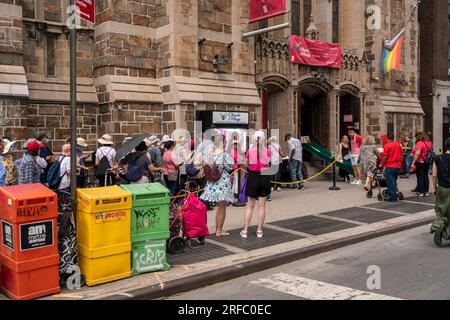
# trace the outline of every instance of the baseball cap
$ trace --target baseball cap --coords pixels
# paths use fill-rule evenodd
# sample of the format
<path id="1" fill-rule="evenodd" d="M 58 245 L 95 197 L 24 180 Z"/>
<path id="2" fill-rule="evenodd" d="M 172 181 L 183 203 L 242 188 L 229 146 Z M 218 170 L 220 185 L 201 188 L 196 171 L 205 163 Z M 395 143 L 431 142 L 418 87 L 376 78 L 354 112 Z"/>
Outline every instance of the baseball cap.
<path id="1" fill-rule="evenodd" d="M 32 151 L 43 148 L 44 146 L 44 145 L 36 141 L 32 141 L 28 143 L 27 144 L 27 151 Z"/>

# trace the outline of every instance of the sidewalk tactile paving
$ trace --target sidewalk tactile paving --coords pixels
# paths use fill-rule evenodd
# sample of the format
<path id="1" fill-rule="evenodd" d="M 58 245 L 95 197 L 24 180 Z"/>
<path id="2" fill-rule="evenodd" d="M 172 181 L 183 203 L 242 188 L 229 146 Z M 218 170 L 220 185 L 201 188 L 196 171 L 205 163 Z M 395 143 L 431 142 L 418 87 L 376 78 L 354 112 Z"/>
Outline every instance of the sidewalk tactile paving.
<path id="1" fill-rule="evenodd" d="M 202 247 L 193 249 L 188 246 L 186 247 L 185 252 L 178 254 L 167 254 L 167 260 L 170 265 L 187 265 L 214 259 L 223 257 L 235 254 L 234 253 L 220 246 L 209 243 L 204 247 Z"/>
<path id="2" fill-rule="evenodd" d="M 429 197 L 413 197 L 405 198 L 405 200 L 421 203 L 435 204 L 436 200 L 436 197 L 433 195 Z"/>
<path id="3" fill-rule="evenodd" d="M 358 225 L 339 221 L 312 216 L 306 216 L 302 217 L 296 218 L 280 221 L 269 223 L 276 226 L 281 227 L 314 235 L 320 235 L 333 232 L 351 228 L 358 227 Z"/>
<path id="4" fill-rule="evenodd" d="M 428 205 L 426 205 L 419 203 L 414 203 L 399 201 L 394 203 L 386 201 L 382 201 L 384 202 L 375 203 L 375 204 L 368 205 L 365 207 L 368 207 L 376 209 L 382 209 L 399 212 L 411 214 L 430 210 L 432 207 Z"/>
<path id="5" fill-rule="evenodd" d="M 374 223 L 395 218 L 400 217 L 401 215 L 380 211 L 376 211 L 371 209 L 369 210 L 360 208 L 352 207 L 353 208 L 348 208 L 329 212 L 321 213 L 321 215 L 325 215 L 349 220 L 366 223 Z"/>
<path id="6" fill-rule="evenodd" d="M 220 242 L 248 251 L 276 245 L 302 239 L 303 237 L 296 235 L 275 230 L 267 228 L 264 228 L 264 234 L 263 238 L 256 238 L 256 226 L 254 226 L 249 228 L 248 233 L 248 238 L 246 239 L 241 238 L 240 233 L 242 229 L 238 229 L 230 231 L 231 236 L 221 237 L 213 237 L 214 240 Z"/>

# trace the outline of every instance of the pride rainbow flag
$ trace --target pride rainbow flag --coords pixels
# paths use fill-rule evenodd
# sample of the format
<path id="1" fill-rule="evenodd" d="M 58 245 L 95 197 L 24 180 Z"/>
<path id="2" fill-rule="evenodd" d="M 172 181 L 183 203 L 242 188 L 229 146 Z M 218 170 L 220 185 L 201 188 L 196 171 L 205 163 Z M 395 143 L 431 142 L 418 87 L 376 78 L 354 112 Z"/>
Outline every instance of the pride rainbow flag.
<path id="1" fill-rule="evenodd" d="M 384 75 L 389 73 L 392 69 L 400 69 L 400 63 L 401 51 L 404 39 L 404 35 L 405 29 L 403 29 L 395 38 L 390 41 L 385 40 L 383 43 L 383 47 L 381 63 L 381 67 Z"/>

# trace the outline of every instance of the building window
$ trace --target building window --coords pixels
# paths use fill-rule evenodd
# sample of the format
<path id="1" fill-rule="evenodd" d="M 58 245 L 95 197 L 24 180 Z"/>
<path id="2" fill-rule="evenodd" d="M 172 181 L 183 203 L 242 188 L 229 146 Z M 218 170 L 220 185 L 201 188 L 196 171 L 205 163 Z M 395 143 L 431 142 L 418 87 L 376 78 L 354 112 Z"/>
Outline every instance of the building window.
<path id="1" fill-rule="evenodd" d="M 332 0 L 332 42 L 337 43 L 339 42 L 340 27 L 339 14 L 339 0 Z"/>
<path id="2" fill-rule="evenodd" d="M 291 3 L 291 34 L 294 35 L 300 35 L 300 0 L 292 0 Z"/>
<path id="3" fill-rule="evenodd" d="M 56 76 L 56 68 L 55 53 L 56 49 L 55 47 L 56 43 L 55 39 L 55 35 L 51 34 L 47 34 L 46 41 L 46 75 L 49 76 Z"/>
<path id="4" fill-rule="evenodd" d="M 310 24 L 310 20 L 312 13 L 312 0 L 303 0 L 303 29 L 302 31 L 304 36 L 308 28 Z"/>

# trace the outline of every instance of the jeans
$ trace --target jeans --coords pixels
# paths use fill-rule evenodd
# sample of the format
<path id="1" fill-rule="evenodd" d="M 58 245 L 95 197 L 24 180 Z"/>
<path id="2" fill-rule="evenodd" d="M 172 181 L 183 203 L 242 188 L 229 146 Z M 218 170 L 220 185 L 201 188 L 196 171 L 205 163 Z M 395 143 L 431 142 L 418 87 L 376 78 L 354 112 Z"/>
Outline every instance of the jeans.
<path id="1" fill-rule="evenodd" d="M 416 163 L 416 167 L 417 185 L 417 192 L 422 193 L 428 193 L 429 189 L 429 179 L 428 175 L 429 171 L 429 165 L 425 163 Z"/>
<path id="2" fill-rule="evenodd" d="M 289 168 L 292 182 L 300 181 L 303 180 L 302 167 L 302 162 L 301 162 L 298 160 L 290 160 L 289 163 Z M 293 188 L 303 187 L 303 183 L 298 183 L 300 184 L 295 184 L 294 183 Z"/>
<path id="3" fill-rule="evenodd" d="M 177 181 L 169 181 L 168 176 L 166 175 L 164 175 L 164 180 L 168 189 L 169 189 L 171 196 L 175 196 L 176 192 L 177 185 Z"/>
<path id="4" fill-rule="evenodd" d="M 399 196 L 397 192 L 397 181 L 399 174 L 401 170 L 397 168 L 385 168 L 385 170 L 384 174 L 385 178 L 388 188 L 389 201 L 393 202 L 397 201 Z"/>

